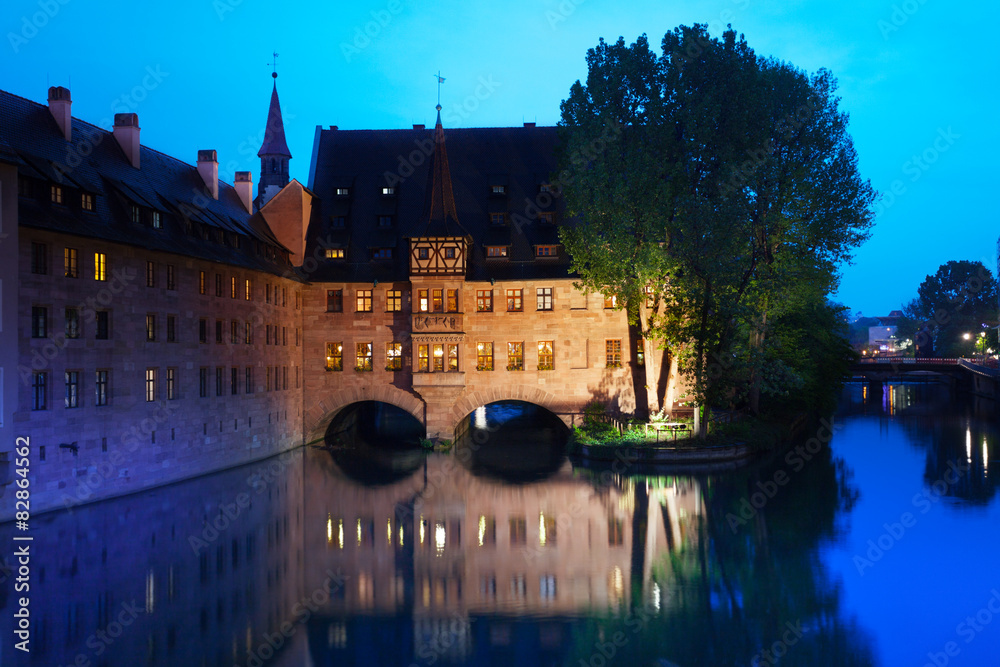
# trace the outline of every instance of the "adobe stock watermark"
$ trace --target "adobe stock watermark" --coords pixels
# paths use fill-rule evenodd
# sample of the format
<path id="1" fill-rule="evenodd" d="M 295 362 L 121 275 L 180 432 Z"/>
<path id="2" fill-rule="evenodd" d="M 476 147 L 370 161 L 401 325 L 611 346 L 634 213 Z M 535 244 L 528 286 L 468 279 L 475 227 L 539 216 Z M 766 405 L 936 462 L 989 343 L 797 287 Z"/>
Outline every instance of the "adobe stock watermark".
<path id="1" fill-rule="evenodd" d="M 918 516 L 911 511 L 901 513 L 897 521 L 890 523 L 883 523 L 884 532 L 876 538 L 867 540 L 867 549 L 863 556 L 856 554 L 853 558 L 853 562 L 860 576 L 864 576 L 866 571 L 884 558 L 887 552 L 905 537 L 908 530 L 913 528 L 917 523 Z M 934 503 L 938 503 L 948 491 L 950 486 L 956 485 L 963 475 L 971 469 L 971 464 L 949 461 L 947 470 L 940 479 L 931 484 L 929 488 L 913 495 L 910 503 L 922 515 L 930 511 Z"/>
<path id="2" fill-rule="evenodd" d="M 903 174 L 908 177 L 909 183 L 916 183 L 955 143 L 962 135 L 955 133 L 951 126 L 944 128 L 938 128 L 937 135 L 930 145 L 918 154 L 914 154 L 902 164 L 901 169 Z M 896 178 L 885 192 L 885 197 L 876 204 L 876 216 L 880 215 L 894 205 L 898 200 L 908 192 L 907 182 L 900 178 Z"/>
<path id="3" fill-rule="evenodd" d="M 903 2 L 892 5 L 892 10 L 888 19 L 878 19 L 877 26 L 884 40 L 888 41 L 890 35 L 899 30 L 912 18 L 928 0 L 904 0 Z"/>
<path id="4" fill-rule="evenodd" d="M 990 591 L 991 596 L 984 606 L 973 615 L 968 616 L 956 626 L 955 633 L 968 645 L 991 624 L 995 616 L 1000 615 L 1000 592 L 995 588 Z M 950 663 L 952 658 L 958 657 L 961 653 L 961 645 L 955 641 L 947 641 L 940 651 L 933 651 L 927 653 L 928 661 L 922 667 L 945 667 Z"/>
<path id="5" fill-rule="evenodd" d="M 767 648 L 762 650 L 753 656 L 750 661 L 751 667 L 761 667 L 767 665 L 778 665 L 781 660 L 802 638 L 804 634 L 801 619 L 794 623 L 788 622 L 784 623 L 786 630 L 782 633 L 781 638 L 775 641 Z"/>
<path id="6" fill-rule="evenodd" d="M 40 30 L 47 26 L 60 12 L 63 6 L 67 5 L 72 0 L 40 0 L 36 3 L 39 10 L 29 15 L 22 16 L 19 32 L 8 32 L 8 40 L 14 53 L 18 54 L 22 47 L 39 34 Z"/>
<path id="7" fill-rule="evenodd" d="M 754 519 L 757 515 L 778 493 L 779 489 L 787 485 L 792 479 L 785 469 L 781 468 L 774 472 L 770 480 L 758 481 L 756 490 L 741 500 L 737 515 L 732 512 L 727 513 L 726 521 L 734 535 L 738 529 Z M 829 422 L 826 418 L 820 420 L 821 425 L 816 434 L 804 443 L 789 450 L 784 457 L 784 461 L 794 474 L 799 472 L 832 440 L 833 436 L 843 426 Z"/>
<path id="8" fill-rule="evenodd" d="M 355 27 L 352 40 L 348 42 L 341 42 L 339 48 L 347 63 L 349 63 L 371 45 L 393 21 L 394 17 L 401 13 L 404 7 L 401 0 L 389 0 L 385 8 L 370 11 L 371 20 Z"/>

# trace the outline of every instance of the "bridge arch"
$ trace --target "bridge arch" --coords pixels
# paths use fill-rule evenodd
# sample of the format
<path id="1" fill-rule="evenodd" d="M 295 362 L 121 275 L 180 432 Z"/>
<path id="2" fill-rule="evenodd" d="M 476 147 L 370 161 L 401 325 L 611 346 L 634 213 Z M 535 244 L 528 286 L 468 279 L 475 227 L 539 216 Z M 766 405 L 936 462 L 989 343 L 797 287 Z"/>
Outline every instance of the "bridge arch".
<path id="1" fill-rule="evenodd" d="M 315 398 L 305 397 L 306 407 L 304 412 L 305 436 L 305 444 L 322 441 L 331 422 L 344 408 L 359 402 L 372 401 L 387 403 L 401 409 L 415 417 L 421 425 L 426 425 L 424 402 L 413 394 L 390 385 L 376 385 L 344 389 Z"/>
<path id="2" fill-rule="evenodd" d="M 571 428 L 578 421 L 579 407 L 549 392 L 534 386 L 516 385 L 491 387 L 472 390 L 465 392 L 455 402 L 448 419 L 452 434 L 460 426 L 464 419 L 480 407 L 494 403 L 506 401 L 517 401 L 531 404 L 544 408 L 560 419 L 566 426 Z"/>

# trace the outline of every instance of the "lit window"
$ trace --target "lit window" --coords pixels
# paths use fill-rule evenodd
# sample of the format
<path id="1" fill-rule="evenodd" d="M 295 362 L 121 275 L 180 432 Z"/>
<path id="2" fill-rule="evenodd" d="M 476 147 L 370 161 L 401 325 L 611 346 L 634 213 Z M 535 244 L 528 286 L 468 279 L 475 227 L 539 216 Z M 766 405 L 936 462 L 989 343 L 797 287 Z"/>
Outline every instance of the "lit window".
<path id="1" fill-rule="evenodd" d="M 430 292 L 432 297 L 431 308 L 432 312 L 443 312 L 443 289 L 434 289 Z"/>
<path id="2" fill-rule="evenodd" d="M 248 277 L 245 281 L 245 300 L 250 301 L 252 298 L 252 281 Z"/>
<path id="3" fill-rule="evenodd" d="M 382 190 L 382 195 L 387 196 L 391 196 L 395 194 L 395 188 L 393 187 L 383 187 Z"/>
<path id="4" fill-rule="evenodd" d="M 495 184 L 491 186 L 491 193 L 495 195 L 502 195 L 506 193 L 505 185 Z"/>
<path id="5" fill-rule="evenodd" d="M 360 343 L 356 343 L 356 362 L 355 369 L 362 371 L 371 371 L 373 367 L 372 347 L 372 343 L 368 342 L 364 342 Z"/>
<path id="6" fill-rule="evenodd" d="M 398 312 L 402 311 L 402 292 L 399 290 L 387 290 L 386 295 L 386 312 Z"/>
<path id="7" fill-rule="evenodd" d="M 341 342 L 328 342 L 326 345 L 326 370 L 331 371 L 343 371 L 343 348 Z"/>
<path id="8" fill-rule="evenodd" d="M 507 353 L 508 359 L 507 370 L 523 370 L 523 342 L 508 342 L 507 347 Z"/>
<path id="9" fill-rule="evenodd" d="M 206 282 L 206 275 L 205 271 L 199 271 L 199 294 L 206 294 L 207 289 Z"/>
<path id="10" fill-rule="evenodd" d="M 490 221 L 491 225 L 498 226 L 503 226 L 506 222 L 506 214 L 501 212 L 490 213 Z"/>
<path id="11" fill-rule="evenodd" d="M 536 257 L 551 257 L 557 255 L 557 246 L 553 245 L 541 245 L 536 247 Z"/>
<path id="12" fill-rule="evenodd" d="M 372 250 L 372 260 L 387 260 L 392 259 L 392 248 L 378 248 Z"/>
<path id="13" fill-rule="evenodd" d="M 147 368 L 145 375 L 145 389 L 146 401 L 149 402 L 155 401 L 157 397 L 157 369 L 153 368 Z"/>
<path id="14" fill-rule="evenodd" d="M 344 259 L 344 250 L 339 248 L 329 248 L 325 250 L 325 257 L 328 259 Z"/>
<path id="15" fill-rule="evenodd" d="M 418 312 L 429 312 L 429 290 L 425 289 L 418 290 Z"/>
<path id="16" fill-rule="evenodd" d="M 487 246 L 487 257 L 506 257 L 508 253 L 508 246 Z"/>
<path id="17" fill-rule="evenodd" d="M 336 196 L 349 196 L 350 193 L 349 188 L 336 188 L 335 191 Z"/>
<path id="18" fill-rule="evenodd" d="M 75 278 L 79 277 L 78 266 L 78 252 L 76 248 L 67 248 L 64 249 L 64 271 L 65 277 L 71 278 Z"/>
<path id="19" fill-rule="evenodd" d="M 231 276 L 231 298 L 236 299 L 238 295 L 238 281 L 236 276 Z"/>
<path id="20" fill-rule="evenodd" d="M 146 341 L 155 341 L 156 337 L 156 314 L 147 314 L 146 319 Z"/>
<path id="21" fill-rule="evenodd" d="M 426 344 L 418 345 L 418 372 L 427 372 L 429 369 L 429 346 Z"/>
<path id="22" fill-rule="evenodd" d="M 459 369 L 459 350 L 458 345 L 453 345 L 449 344 L 447 347 L 447 370 L 450 372 L 457 372 Z"/>
<path id="23" fill-rule="evenodd" d="M 107 281 L 107 259 L 105 253 L 95 252 L 95 281 Z"/>
<path id="24" fill-rule="evenodd" d="M 604 298 L 604 309 L 613 309 L 617 307 L 617 299 L 616 295 L 606 295 Z"/>
<path id="25" fill-rule="evenodd" d="M 146 261 L 146 283 L 147 287 L 155 287 L 155 263 L 152 261 Z"/>
<path id="26" fill-rule="evenodd" d="M 622 363 L 622 343 L 621 339 L 606 339 L 606 367 L 613 368 L 621 367 Z"/>
<path id="27" fill-rule="evenodd" d="M 433 366 L 433 370 L 436 372 L 444 372 L 444 344 L 432 344 Z"/>
<path id="28" fill-rule="evenodd" d="M 65 408 L 75 408 L 79 407 L 79 371 L 65 371 Z"/>
<path id="29" fill-rule="evenodd" d="M 356 312 L 372 312 L 372 290 L 358 290 L 356 297 Z"/>
<path id="30" fill-rule="evenodd" d="M 335 290 L 327 290 L 327 312 L 343 312 L 343 289 L 337 289 Z"/>
<path id="31" fill-rule="evenodd" d="M 538 341 L 538 370 L 553 370 L 554 366 L 554 360 L 553 341 Z"/>
<path id="32" fill-rule="evenodd" d="M 491 371 L 494 369 L 493 358 L 493 342 L 479 342 L 477 345 L 477 370 L 482 371 Z"/>
<path id="33" fill-rule="evenodd" d="M 548 311 L 553 309 L 552 296 L 552 288 L 537 288 L 536 292 L 537 310 L 542 311 Z"/>
<path id="34" fill-rule="evenodd" d="M 162 220 L 161 213 L 157 211 L 152 211 L 151 217 L 152 227 L 155 229 L 162 229 Z"/>
<path id="35" fill-rule="evenodd" d="M 492 312 L 493 308 L 493 294 L 492 290 L 477 290 L 477 312 Z"/>
<path id="36" fill-rule="evenodd" d="M 509 289 L 506 291 L 507 309 L 508 312 L 518 312 L 522 311 L 522 289 Z"/>
<path id="37" fill-rule="evenodd" d="M 402 343 L 396 342 L 386 343 L 386 370 L 402 370 Z"/>
<path id="38" fill-rule="evenodd" d="M 108 404 L 109 374 L 109 370 L 97 370 L 95 377 L 95 406 L 104 406 Z"/>
<path id="39" fill-rule="evenodd" d="M 448 289 L 446 293 L 447 297 L 447 312 L 459 312 L 458 303 L 458 289 Z"/>
<path id="40" fill-rule="evenodd" d="M 63 203 L 63 190 L 61 186 L 56 185 L 52 185 L 50 188 L 50 198 L 52 203 L 61 204 Z"/>
<path id="41" fill-rule="evenodd" d="M 94 195 L 87 193 L 81 193 L 81 208 L 86 211 L 95 211 L 95 204 Z"/>

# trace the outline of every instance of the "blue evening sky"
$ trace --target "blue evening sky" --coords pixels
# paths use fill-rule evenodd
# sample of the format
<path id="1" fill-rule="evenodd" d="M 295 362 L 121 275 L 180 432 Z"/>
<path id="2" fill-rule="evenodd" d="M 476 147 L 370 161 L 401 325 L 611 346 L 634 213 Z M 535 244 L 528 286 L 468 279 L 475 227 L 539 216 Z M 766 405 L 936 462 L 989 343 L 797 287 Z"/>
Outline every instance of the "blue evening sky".
<path id="1" fill-rule="evenodd" d="M 970 30 L 1000 24 L 1000 4 L 983 0 L 948 4 L 940 0 L 639 0 L 623 4 L 596 0 L 514 0 L 490 4 L 444 0 L 433 3 L 392 0 L 281 3 L 256 0 L 179 0 L 168 3 L 102 2 L 78 0 L 6 0 L 2 14 L 0 88 L 43 103 L 49 84 L 71 88 L 74 116 L 109 127 L 114 111 L 139 113 L 143 144 L 193 163 L 198 149 L 217 149 L 223 178 L 231 182 L 235 170 L 260 171 L 257 158 L 271 87 L 270 53 L 278 51 L 279 88 L 295 178 L 306 183 L 315 127 L 334 125 L 347 129 L 400 128 L 434 121 L 438 69 L 446 79 L 441 91 L 445 127 L 512 126 L 527 121 L 554 125 L 571 83 L 586 76 L 585 52 L 601 38 L 633 40 L 643 32 L 657 48 L 663 33 L 680 24 L 707 23 L 715 36 L 730 22 L 759 54 L 776 56 L 810 72 L 826 66 L 839 78 L 843 109 L 849 112 L 862 172 L 884 196 L 871 240 L 858 250 L 853 265 L 845 266 L 838 300 L 868 315 L 884 314 L 912 298 L 923 277 L 948 260 L 979 260 L 992 269 L 996 266 L 997 208 L 993 203 L 1000 141 L 996 120 L 1000 61 L 990 40 Z"/>

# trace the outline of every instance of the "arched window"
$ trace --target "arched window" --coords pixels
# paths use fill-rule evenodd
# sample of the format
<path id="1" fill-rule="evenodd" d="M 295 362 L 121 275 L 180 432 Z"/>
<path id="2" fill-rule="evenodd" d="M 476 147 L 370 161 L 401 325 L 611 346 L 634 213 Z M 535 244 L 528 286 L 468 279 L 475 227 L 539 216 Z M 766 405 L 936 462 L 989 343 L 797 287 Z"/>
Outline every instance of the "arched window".
<path id="1" fill-rule="evenodd" d="M 277 169 L 276 160 L 277 159 L 271 158 L 271 169 L 272 173 L 277 173 Z"/>

